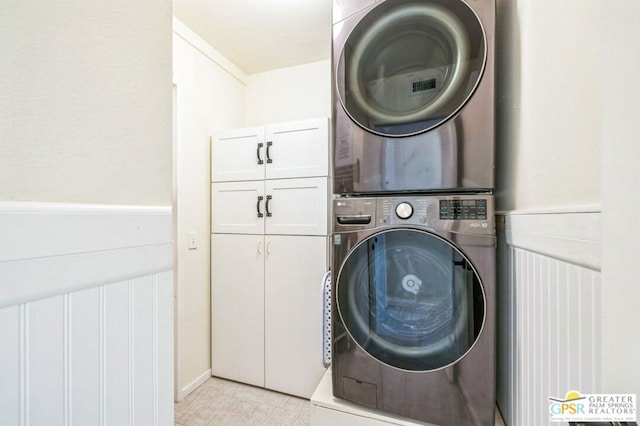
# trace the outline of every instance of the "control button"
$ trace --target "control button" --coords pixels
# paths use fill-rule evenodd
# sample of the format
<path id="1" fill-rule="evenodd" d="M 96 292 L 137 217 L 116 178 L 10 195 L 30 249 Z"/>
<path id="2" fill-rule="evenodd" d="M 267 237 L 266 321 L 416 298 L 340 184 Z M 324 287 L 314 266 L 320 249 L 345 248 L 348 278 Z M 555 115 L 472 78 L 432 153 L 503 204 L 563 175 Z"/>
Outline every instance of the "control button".
<path id="1" fill-rule="evenodd" d="M 408 219 L 412 216 L 413 212 L 413 208 L 410 204 L 406 202 L 402 202 L 396 206 L 396 212 L 397 216 L 401 219 Z"/>

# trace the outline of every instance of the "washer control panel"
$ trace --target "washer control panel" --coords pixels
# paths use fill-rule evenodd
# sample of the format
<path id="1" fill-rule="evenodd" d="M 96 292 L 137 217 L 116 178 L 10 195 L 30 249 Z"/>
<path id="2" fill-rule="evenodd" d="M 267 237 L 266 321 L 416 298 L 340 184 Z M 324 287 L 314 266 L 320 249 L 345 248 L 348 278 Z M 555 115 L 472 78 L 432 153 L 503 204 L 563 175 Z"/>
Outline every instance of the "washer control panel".
<path id="1" fill-rule="evenodd" d="M 421 196 L 408 195 L 392 197 L 347 197 L 334 199 L 334 222 L 333 227 L 334 233 L 356 231 L 367 229 L 394 226 L 406 226 L 423 227 L 452 232 L 482 235 L 495 235 L 494 200 L 492 195 L 455 195 Z"/>

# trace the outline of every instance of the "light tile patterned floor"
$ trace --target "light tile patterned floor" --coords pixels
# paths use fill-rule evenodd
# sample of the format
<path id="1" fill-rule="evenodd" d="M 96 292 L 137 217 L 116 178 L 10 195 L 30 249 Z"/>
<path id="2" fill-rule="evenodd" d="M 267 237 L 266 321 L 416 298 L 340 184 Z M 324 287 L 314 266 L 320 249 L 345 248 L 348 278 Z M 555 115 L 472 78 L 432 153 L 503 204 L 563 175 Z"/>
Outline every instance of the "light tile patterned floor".
<path id="1" fill-rule="evenodd" d="M 290 425 L 303 426 L 310 424 L 310 402 L 307 400 L 255 387 L 213 377 L 189 395 L 181 402 L 175 404 L 175 425 L 186 426 L 280 426 Z"/>

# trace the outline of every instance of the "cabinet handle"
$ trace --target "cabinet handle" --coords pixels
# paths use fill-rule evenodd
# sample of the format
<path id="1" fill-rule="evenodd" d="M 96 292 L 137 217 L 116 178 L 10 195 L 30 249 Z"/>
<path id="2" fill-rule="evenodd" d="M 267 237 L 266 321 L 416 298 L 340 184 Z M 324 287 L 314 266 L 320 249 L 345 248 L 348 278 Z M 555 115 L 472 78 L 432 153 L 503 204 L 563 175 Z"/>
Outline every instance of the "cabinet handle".
<path id="1" fill-rule="evenodd" d="M 265 163 L 264 162 L 260 155 L 260 151 L 262 147 L 263 149 L 264 144 L 260 142 L 260 143 L 257 144 L 256 157 L 257 155 L 257 164 L 261 165 Z"/>
<path id="2" fill-rule="evenodd" d="M 266 253 L 268 256 L 271 252 L 270 251 L 270 246 L 271 242 L 269 239 L 266 244 Z"/>
<path id="3" fill-rule="evenodd" d="M 262 254 L 262 240 L 259 240 L 258 243 L 257 248 L 257 252 L 258 254 Z"/>
<path id="4" fill-rule="evenodd" d="M 270 156 L 270 148 L 273 144 L 272 140 L 267 142 L 266 155 L 267 159 L 267 163 L 269 163 L 269 164 L 273 162 L 272 158 Z"/>
<path id="5" fill-rule="evenodd" d="M 262 212 L 261 213 L 260 205 L 262 201 L 265 198 L 262 196 L 258 196 L 257 199 L 257 203 L 256 207 L 257 211 L 257 216 L 258 218 L 262 218 L 264 216 Z"/>
<path id="6" fill-rule="evenodd" d="M 272 198 L 272 196 L 271 195 L 267 195 L 266 198 L 266 202 L 265 206 L 266 214 L 267 217 L 272 217 L 272 213 L 269 211 L 269 207 L 270 201 Z"/>

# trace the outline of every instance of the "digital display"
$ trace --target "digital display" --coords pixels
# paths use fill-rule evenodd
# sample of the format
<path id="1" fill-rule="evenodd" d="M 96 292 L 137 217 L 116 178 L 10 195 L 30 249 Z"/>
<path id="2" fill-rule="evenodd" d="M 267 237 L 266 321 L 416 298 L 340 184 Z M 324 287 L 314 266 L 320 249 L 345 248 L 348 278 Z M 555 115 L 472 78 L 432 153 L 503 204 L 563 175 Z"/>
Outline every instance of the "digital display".
<path id="1" fill-rule="evenodd" d="M 430 80 L 426 80 L 415 82 L 412 85 L 412 90 L 415 94 L 415 92 L 425 91 L 431 89 L 435 89 L 436 87 L 436 79 L 428 79 Z"/>
<path id="2" fill-rule="evenodd" d="M 440 200 L 439 205 L 439 216 L 440 220 L 487 220 L 487 200 L 483 199 L 458 199 L 456 200 Z"/>

